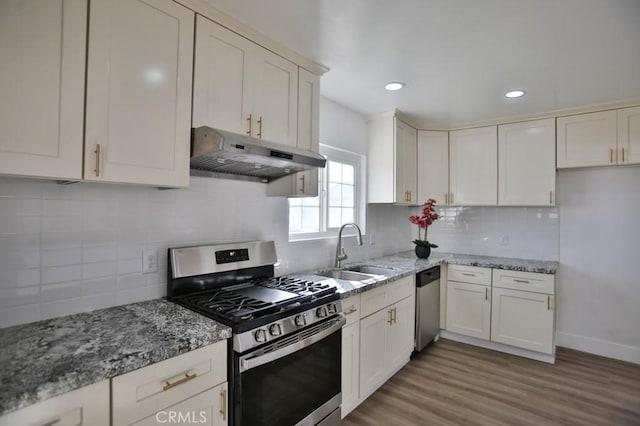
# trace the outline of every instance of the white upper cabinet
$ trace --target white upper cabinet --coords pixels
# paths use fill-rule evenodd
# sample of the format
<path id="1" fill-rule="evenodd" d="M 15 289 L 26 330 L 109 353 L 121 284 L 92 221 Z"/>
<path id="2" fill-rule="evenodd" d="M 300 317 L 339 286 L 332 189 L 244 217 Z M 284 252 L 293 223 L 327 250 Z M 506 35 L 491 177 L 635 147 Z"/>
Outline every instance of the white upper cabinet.
<path id="1" fill-rule="evenodd" d="M 293 146 L 298 145 L 298 66 L 239 35 L 201 16 L 197 16 L 193 109 L 193 126 L 197 127 L 205 125 Z"/>
<path id="2" fill-rule="evenodd" d="M 499 158 L 498 205 L 555 205 L 555 119 L 550 119 L 539 120 L 498 126 L 498 152 Z"/>
<path id="3" fill-rule="evenodd" d="M 369 120 L 368 126 L 368 203 L 418 204 L 417 194 L 417 131 L 413 128 L 399 119 L 393 114 L 385 114 Z"/>
<path id="4" fill-rule="evenodd" d="M 557 118 L 557 168 L 563 168 L 612 165 L 617 163 L 617 115 L 615 110 L 598 112 Z"/>
<path id="5" fill-rule="evenodd" d="M 89 24 L 90 28 L 88 60 L 85 152 L 85 179 L 98 181 L 136 183 L 172 187 L 189 186 L 189 170 L 194 16 L 192 11 L 170 0 L 156 0 L 152 3 L 136 0 L 96 0 L 91 3 Z"/>
<path id="6" fill-rule="evenodd" d="M 302 68 L 299 68 L 298 87 L 297 146 L 302 149 L 311 150 L 315 152 L 319 152 L 319 119 L 320 77 Z M 314 197 L 318 195 L 318 169 L 300 172 L 289 176 L 281 178 L 269 183 L 267 187 L 267 195 L 272 196 L 307 197 Z"/>
<path id="7" fill-rule="evenodd" d="M 636 107 L 617 110 L 618 116 L 618 164 L 640 164 L 640 107 Z"/>
<path id="8" fill-rule="evenodd" d="M 444 131 L 430 131 L 418 130 L 417 135 L 417 202 L 423 202 L 430 198 L 435 199 L 440 205 L 444 205 L 448 204 L 449 182 L 449 151 L 448 132 Z"/>
<path id="9" fill-rule="evenodd" d="M 497 126 L 484 127 L 450 132 L 449 137 L 450 159 L 450 191 L 449 204 L 462 205 L 497 205 Z"/>
<path id="10" fill-rule="evenodd" d="M 0 173 L 5 174 L 76 180 L 82 178 L 82 154 L 87 0 L 1 0 L 0 6 L 0 97 Z"/>

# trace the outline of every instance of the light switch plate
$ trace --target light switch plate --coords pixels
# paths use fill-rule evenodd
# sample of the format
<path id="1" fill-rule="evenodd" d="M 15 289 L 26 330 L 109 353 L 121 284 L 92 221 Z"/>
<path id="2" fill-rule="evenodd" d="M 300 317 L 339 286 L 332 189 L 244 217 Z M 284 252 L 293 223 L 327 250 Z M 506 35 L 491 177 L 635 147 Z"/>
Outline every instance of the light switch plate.
<path id="1" fill-rule="evenodd" d="M 143 250 L 143 273 L 147 274 L 148 273 L 155 273 L 158 269 L 158 265 L 157 250 L 153 249 L 154 250 Z"/>

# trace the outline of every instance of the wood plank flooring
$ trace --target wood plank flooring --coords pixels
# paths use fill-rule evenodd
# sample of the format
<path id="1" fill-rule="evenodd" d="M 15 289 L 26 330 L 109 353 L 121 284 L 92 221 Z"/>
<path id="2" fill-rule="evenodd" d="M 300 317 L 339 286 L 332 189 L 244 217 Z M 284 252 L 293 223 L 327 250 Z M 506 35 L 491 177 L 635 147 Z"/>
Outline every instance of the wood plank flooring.
<path id="1" fill-rule="evenodd" d="M 558 347 L 556 358 L 556 365 L 552 365 L 447 340 L 441 339 L 429 348 L 416 356 L 398 373 L 344 419 L 342 424 L 346 426 L 377 425 L 592 425 L 629 425 L 640 426 L 640 366 Z"/>

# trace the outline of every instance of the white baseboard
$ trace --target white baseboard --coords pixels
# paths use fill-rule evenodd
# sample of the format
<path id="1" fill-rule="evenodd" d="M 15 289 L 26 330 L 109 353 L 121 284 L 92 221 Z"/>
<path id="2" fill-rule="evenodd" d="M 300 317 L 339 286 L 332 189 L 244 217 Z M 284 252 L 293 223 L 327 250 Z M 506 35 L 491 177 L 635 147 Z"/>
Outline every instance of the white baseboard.
<path id="1" fill-rule="evenodd" d="M 633 363 L 640 364 L 640 347 L 632 346 L 579 335 L 575 334 L 556 331 L 556 345 L 610 358 L 616 359 Z"/>
<path id="2" fill-rule="evenodd" d="M 445 330 L 441 330 L 440 337 L 451 340 L 502 352 L 514 355 L 532 359 L 552 364 L 555 364 L 555 353 L 551 355 L 532 351 L 498 343 L 450 332 Z"/>

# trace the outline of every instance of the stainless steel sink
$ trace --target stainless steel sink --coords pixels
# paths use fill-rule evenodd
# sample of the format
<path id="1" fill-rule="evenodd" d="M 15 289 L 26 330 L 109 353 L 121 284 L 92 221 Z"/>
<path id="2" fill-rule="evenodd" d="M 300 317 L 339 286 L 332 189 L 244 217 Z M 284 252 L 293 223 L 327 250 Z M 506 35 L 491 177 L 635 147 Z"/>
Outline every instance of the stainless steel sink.
<path id="1" fill-rule="evenodd" d="M 373 282 L 381 276 L 372 274 L 364 273 L 348 270 L 332 270 L 328 271 L 323 271 L 318 274 L 320 275 L 338 279 L 351 281 L 368 282 Z"/>
<path id="2" fill-rule="evenodd" d="M 346 271 L 351 271 L 359 273 L 388 276 L 395 272 L 395 268 L 387 267 L 376 266 L 366 265 L 356 265 L 352 266 L 346 267 L 342 269 Z"/>

